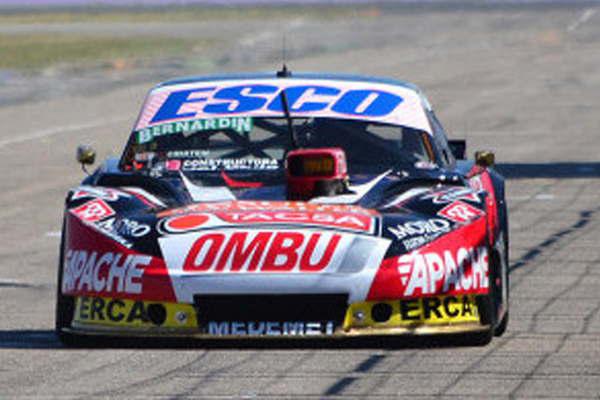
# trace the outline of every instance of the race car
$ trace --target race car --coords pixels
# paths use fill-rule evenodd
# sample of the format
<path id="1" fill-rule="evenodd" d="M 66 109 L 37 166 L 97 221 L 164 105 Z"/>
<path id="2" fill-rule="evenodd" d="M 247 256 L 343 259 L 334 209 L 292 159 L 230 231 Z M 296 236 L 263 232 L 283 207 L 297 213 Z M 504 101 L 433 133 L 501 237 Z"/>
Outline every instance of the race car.
<path id="1" fill-rule="evenodd" d="M 505 331 L 508 321 L 508 227 L 503 178 L 493 169 L 494 154 L 481 150 L 472 161 L 464 160 L 465 141 L 449 141 L 429 102 L 414 84 L 389 79 L 333 74 L 295 74 L 285 68 L 274 74 L 216 76 L 178 79 L 159 84 L 149 92 L 120 158 L 110 158 L 68 193 L 61 240 L 55 329 L 62 342 L 69 346 L 89 337 L 264 339 L 377 337 L 395 335 L 401 341 L 411 335 L 461 335 L 480 346 Z M 95 161 L 92 148 L 80 147 L 77 160 L 85 167 Z"/>

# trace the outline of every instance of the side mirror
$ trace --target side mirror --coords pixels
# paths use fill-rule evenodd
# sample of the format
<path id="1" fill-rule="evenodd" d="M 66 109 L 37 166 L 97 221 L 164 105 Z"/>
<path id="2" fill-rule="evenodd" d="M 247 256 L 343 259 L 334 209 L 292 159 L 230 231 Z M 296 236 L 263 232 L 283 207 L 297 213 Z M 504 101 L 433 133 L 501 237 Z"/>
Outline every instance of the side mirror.
<path id="1" fill-rule="evenodd" d="M 480 166 L 485 167 L 492 167 L 495 163 L 495 155 L 492 151 L 488 151 L 484 150 L 482 151 L 476 151 L 475 154 L 475 163 Z"/>
<path id="2" fill-rule="evenodd" d="M 465 159 L 466 149 L 466 140 L 462 139 L 458 139 L 460 140 L 449 140 L 448 143 L 451 151 L 455 159 L 459 160 L 463 160 Z"/>
<path id="3" fill-rule="evenodd" d="M 77 162 L 81 164 L 82 169 L 85 173 L 89 175 L 85 165 L 92 165 L 95 161 L 96 153 L 94 149 L 90 146 L 86 145 L 78 145 L 76 153 L 76 158 Z"/>
<path id="4" fill-rule="evenodd" d="M 77 162 L 83 165 L 92 165 L 95 161 L 96 153 L 94 149 L 90 146 L 86 145 L 81 145 L 77 147 L 76 156 Z"/>

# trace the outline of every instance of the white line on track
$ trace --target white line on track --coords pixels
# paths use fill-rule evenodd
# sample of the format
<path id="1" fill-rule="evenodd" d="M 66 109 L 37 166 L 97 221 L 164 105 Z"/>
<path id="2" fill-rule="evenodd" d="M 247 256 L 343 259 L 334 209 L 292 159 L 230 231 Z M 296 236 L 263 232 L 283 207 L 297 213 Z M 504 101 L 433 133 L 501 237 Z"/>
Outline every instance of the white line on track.
<path id="1" fill-rule="evenodd" d="M 48 237 L 60 237 L 61 235 L 61 231 L 48 231 L 50 232 L 46 232 L 45 236 Z"/>
<path id="2" fill-rule="evenodd" d="M 555 196 L 552 194 L 547 194 L 541 193 L 543 194 L 538 194 L 532 197 L 533 196 L 524 195 L 520 196 L 516 195 L 511 196 L 510 199 L 512 201 L 534 200 L 539 200 L 543 201 L 554 200 Z"/>
<path id="3" fill-rule="evenodd" d="M 589 8 L 591 9 L 586 9 L 580 16 L 577 20 L 575 20 L 572 24 L 568 26 L 567 30 L 568 32 L 572 32 L 574 31 L 591 18 L 597 13 L 597 9 Z"/>
<path id="4" fill-rule="evenodd" d="M 58 134 L 79 131 L 87 129 L 97 128 L 103 126 L 107 126 L 112 124 L 119 123 L 129 120 L 129 118 L 121 118 L 117 119 L 99 120 L 81 124 L 76 124 L 46 129 L 10 139 L 0 140 L 0 148 L 14 144 L 17 144 L 28 141 L 56 135 Z"/>
<path id="5" fill-rule="evenodd" d="M 35 286 L 34 284 L 19 280 L 16 279 L 4 278 L 0 280 L 0 288 L 3 287 L 28 287 Z"/>
<path id="6" fill-rule="evenodd" d="M 543 194 L 537 194 L 534 198 L 537 200 L 552 200 L 556 197 L 552 194 L 545 194 L 541 193 Z"/>

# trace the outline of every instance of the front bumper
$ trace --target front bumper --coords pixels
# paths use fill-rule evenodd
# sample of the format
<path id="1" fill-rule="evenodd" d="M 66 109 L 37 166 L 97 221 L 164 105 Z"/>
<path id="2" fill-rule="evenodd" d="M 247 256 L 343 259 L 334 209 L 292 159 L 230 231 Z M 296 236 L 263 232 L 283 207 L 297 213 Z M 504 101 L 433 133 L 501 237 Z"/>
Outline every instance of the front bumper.
<path id="1" fill-rule="evenodd" d="M 339 307 L 339 318 L 323 309 L 310 312 L 311 308 L 301 308 L 306 315 L 303 319 L 297 311 L 291 310 L 289 318 L 282 312 L 286 307 L 270 307 L 264 302 L 258 303 L 261 308 L 277 308 L 277 313 L 255 312 L 250 308 L 247 316 L 238 311 L 246 304 L 240 297 L 239 308 L 232 315 L 225 306 L 221 316 L 218 308 L 209 314 L 196 304 L 136 301 L 123 299 L 92 297 L 75 297 L 75 309 L 71 328 L 64 330 L 73 333 L 87 335 L 101 335 L 137 337 L 212 338 L 325 338 L 394 335 L 431 335 L 473 332 L 489 330 L 490 326 L 481 322 L 477 295 L 460 296 L 441 296 L 411 299 L 353 303 Z"/>

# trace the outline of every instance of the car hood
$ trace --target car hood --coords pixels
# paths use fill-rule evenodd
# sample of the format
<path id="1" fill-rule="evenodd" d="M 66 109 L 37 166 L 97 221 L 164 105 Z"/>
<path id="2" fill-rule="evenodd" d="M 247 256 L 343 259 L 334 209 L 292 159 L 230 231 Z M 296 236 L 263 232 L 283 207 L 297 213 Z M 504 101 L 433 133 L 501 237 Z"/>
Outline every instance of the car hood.
<path id="1" fill-rule="evenodd" d="M 259 200 L 236 200 L 195 203 L 171 208 L 156 206 L 152 195 L 130 188 L 78 187 L 68 197 L 67 235 L 67 263 L 73 271 L 71 282 L 79 288 L 87 274 L 81 273 L 84 265 L 94 266 L 99 270 L 109 268 L 97 260 L 111 260 L 109 277 L 125 274 L 122 279 L 125 291 L 132 273 L 141 271 L 134 262 L 145 265 L 142 286 L 156 288 L 144 293 L 162 295 L 161 287 L 172 286 L 176 298 L 190 303 L 196 293 L 348 293 L 350 301 L 360 301 L 366 298 L 376 274 L 385 282 L 398 280 L 384 278 L 390 273 L 395 274 L 398 257 L 435 244 L 448 236 L 452 246 L 464 240 L 471 222 L 479 220 L 476 234 L 472 235 L 473 247 L 484 239 L 485 194 L 460 186 L 444 186 L 418 185 L 379 200 L 377 208 L 367 208 L 359 204 L 336 204 Z"/>

